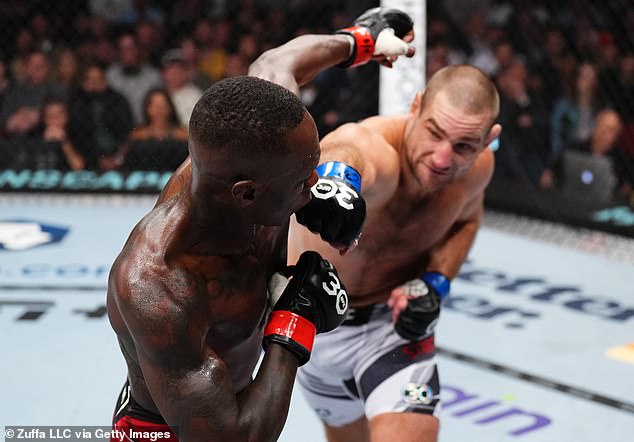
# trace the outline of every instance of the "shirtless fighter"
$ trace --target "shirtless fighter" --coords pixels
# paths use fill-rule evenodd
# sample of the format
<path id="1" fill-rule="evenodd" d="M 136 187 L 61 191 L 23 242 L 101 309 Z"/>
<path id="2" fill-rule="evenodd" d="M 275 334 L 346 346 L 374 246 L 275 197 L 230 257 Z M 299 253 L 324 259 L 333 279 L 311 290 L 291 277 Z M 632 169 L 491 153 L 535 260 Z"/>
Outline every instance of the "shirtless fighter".
<path id="1" fill-rule="evenodd" d="M 499 107 L 498 94 L 492 82 L 475 67 L 460 65 L 443 68 L 431 78 L 424 92 L 417 94 L 407 115 L 388 117 L 371 117 L 357 124 L 345 124 L 323 139 L 318 182 L 312 189 L 313 199 L 295 215 L 300 224 L 291 222 L 289 249 L 289 260 L 296 259 L 303 250 L 317 250 L 335 265 L 348 290 L 351 308 L 347 319 L 337 330 L 317 337 L 310 362 L 299 371 L 298 378 L 307 399 L 323 421 L 329 442 L 436 441 L 438 432 L 439 384 L 435 359 L 434 328 L 439 316 L 441 301 L 449 292 L 450 284 L 466 257 L 478 229 L 483 209 L 483 194 L 493 172 L 493 154 L 486 146 L 500 134 L 501 126 L 494 123 Z M 330 246 L 349 242 L 360 235 L 356 220 L 366 207 L 367 217 L 358 246 L 344 255 Z"/>
<path id="2" fill-rule="evenodd" d="M 333 267 L 315 252 L 304 252 L 293 267 L 286 267 L 289 216 L 309 201 L 320 153 L 315 123 L 293 92 L 320 71 L 335 64 L 356 65 L 373 59 L 389 64 L 399 55 L 413 55 L 412 49 L 400 38 L 411 30 L 411 21 L 404 13 L 387 14 L 377 10 L 358 26 L 339 35 L 297 37 L 281 51 L 271 50 L 256 61 L 250 73 L 284 84 L 287 88 L 255 76 L 230 78 L 212 85 L 195 106 L 190 122 L 190 156 L 166 187 L 154 208 L 137 224 L 113 265 L 109 277 L 107 300 L 109 320 L 117 335 L 128 369 L 128 378 L 116 406 L 113 429 L 136 433 L 132 440 L 154 440 L 150 431 L 167 433 L 170 441 L 277 441 L 286 418 L 297 367 L 309 361 L 314 334 L 332 330 L 342 322 L 347 312 L 347 294 Z M 379 45 L 382 30 L 393 28 L 387 46 Z M 256 376 L 251 378 L 263 346 L 267 350 Z M 410 27 L 398 28 L 405 18 Z M 276 272 L 290 276 L 290 283 Z"/>

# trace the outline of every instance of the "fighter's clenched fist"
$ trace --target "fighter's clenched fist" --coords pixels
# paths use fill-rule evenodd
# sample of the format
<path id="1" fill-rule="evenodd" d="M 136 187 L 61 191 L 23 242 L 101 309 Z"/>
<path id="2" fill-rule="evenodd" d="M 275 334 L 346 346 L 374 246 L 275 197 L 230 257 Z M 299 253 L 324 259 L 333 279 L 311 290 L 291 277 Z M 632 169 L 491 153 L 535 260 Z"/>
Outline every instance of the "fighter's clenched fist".
<path id="1" fill-rule="evenodd" d="M 366 204 L 360 193 L 361 189 L 361 178 L 358 172 L 354 169 L 341 162 L 329 162 L 316 167 L 320 178 L 317 183 L 311 188 L 312 197 L 311 201 L 296 213 L 297 221 L 305 226 L 311 231 L 318 234 L 326 241 L 338 248 L 346 248 L 351 246 L 355 240 L 359 238 L 366 216 Z"/>
<path id="2" fill-rule="evenodd" d="M 414 55 L 414 48 L 406 43 L 413 39 L 413 21 L 408 15 L 400 10 L 376 7 L 367 11 L 354 21 L 353 26 L 339 30 L 337 33 L 353 36 L 354 41 L 350 58 L 340 65 L 344 67 L 362 65 L 374 59 L 388 57 L 383 60 L 376 60 L 383 64 L 391 67 L 392 57 L 403 55 L 410 57 Z"/>
<path id="3" fill-rule="evenodd" d="M 265 350 L 272 341 L 284 346 L 296 354 L 301 366 L 309 361 L 315 334 L 331 331 L 342 323 L 347 315 L 348 307 L 348 299 L 346 291 L 339 278 L 335 269 L 328 261 L 323 259 L 317 252 L 307 251 L 301 255 L 296 265 L 289 268 L 291 279 L 275 304 L 264 333 L 263 345 Z"/>

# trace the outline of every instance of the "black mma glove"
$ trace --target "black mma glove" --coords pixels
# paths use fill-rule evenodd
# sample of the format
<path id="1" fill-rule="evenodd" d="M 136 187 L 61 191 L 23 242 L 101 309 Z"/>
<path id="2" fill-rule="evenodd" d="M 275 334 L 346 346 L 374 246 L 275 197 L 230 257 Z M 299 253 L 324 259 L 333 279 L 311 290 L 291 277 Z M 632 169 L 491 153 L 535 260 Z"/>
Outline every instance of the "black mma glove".
<path id="1" fill-rule="evenodd" d="M 327 242 L 349 246 L 359 237 L 365 221 L 366 213 L 366 207 L 364 199 L 360 196 L 361 178 L 358 172 L 354 169 L 341 162 L 329 162 L 318 166 L 316 170 L 320 178 L 316 184 L 311 188 L 312 197 L 309 203 L 296 212 L 297 221 L 308 228 L 311 232 L 317 233 Z"/>
<path id="2" fill-rule="evenodd" d="M 440 273 L 434 272 L 427 272 L 419 279 L 412 280 L 403 286 L 406 292 L 410 296 L 415 296 L 415 298 L 409 300 L 407 306 L 399 315 L 395 325 L 396 332 L 402 337 L 410 341 L 418 341 L 432 334 L 439 318 L 441 303 L 443 298 L 448 295 L 450 288 L 450 284 L 449 279 Z"/>
<path id="3" fill-rule="evenodd" d="M 275 304 L 264 332 L 263 345 L 265 351 L 271 342 L 279 343 L 296 354 L 299 360 L 299 367 L 309 361 L 315 334 L 333 330 L 343 322 L 347 314 L 348 308 L 348 300 L 345 288 L 341 283 L 333 266 L 316 252 L 308 251 L 301 255 L 296 265 L 289 268 L 292 276 L 288 284 Z"/>
<path id="4" fill-rule="evenodd" d="M 392 56 L 405 55 L 412 49 L 401 39 L 413 29 L 413 21 L 407 14 L 399 10 L 377 7 L 366 11 L 353 22 L 353 26 L 336 31 L 337 34 L 344 34 L 352 36 L 354 43 L 349 59 L 339 65 L 341 67 L 352 67 L 364 64 L 371 60 L 374 55 Z"/>

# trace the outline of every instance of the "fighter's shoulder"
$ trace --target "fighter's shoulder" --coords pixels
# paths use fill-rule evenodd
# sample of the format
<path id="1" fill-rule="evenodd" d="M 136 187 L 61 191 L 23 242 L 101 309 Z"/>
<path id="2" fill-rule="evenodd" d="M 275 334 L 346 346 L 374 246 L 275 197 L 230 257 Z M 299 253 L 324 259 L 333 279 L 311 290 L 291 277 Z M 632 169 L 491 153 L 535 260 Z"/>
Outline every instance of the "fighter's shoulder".
<path id="1" fill-rule="evenodd" d="M 484 190 L 492 178 L 494 166 L 494 155 L 490 148 L 486 147 L 479 155 L 471 169 L 465 176 L 463 181 L 465 185 L 472 191 L 474 195 L 479 193 Z"/>
<path id="2" fill-rule="evenodd" d="M 178 305 L 182 312 L 190 303 L 193 284 L 185 266 L 176 261 L 167 258 L 165 250 L 164 242 L 159 235 L 154 235 L 149 227 L 163 208 L 159 207 L 151 211 L 134 229 L 122 251 L 115 261 L 111 272 L 109 284 L 112 288 L 118 305 L 123 316 L 132 315 L 145 322 L 151 317 L 158 319 L 164 315 L 174 318 L 175 311 L 174 307 Z"/>
<path id="3" fill-rule="evenodd" d="M 193 317 L 198 314 L 197 301 L 192 295 L 193 290 L 189 281 L 191 277 L 181 269 L 162 264 L 158 258 L 152 257 L 141 262 L 137 253 L 133 253 L 118 262 L 118 270 L 115 281 L 110 281 L 111 289 L 118 311 L 136 342 L 141 344 L 148 350 L 152 349 L 156 350 L 170 346 L 170 342 L 178 342 L 188 336 L 188 325 Z"/>
<path id="4" fill-rule="evenodd" d="M 362 151 L 369 150 L 374 151 L 378 149 L 394 150 L 386 135 L 387 129 L 385 122 L 382 122 L 383 117 L 371 117 L 358 122 L 344 124 L 324 137 L 322 142 L 326 144 L 331 143 L 346 143 L 351 144 L 357 147 Z"/>

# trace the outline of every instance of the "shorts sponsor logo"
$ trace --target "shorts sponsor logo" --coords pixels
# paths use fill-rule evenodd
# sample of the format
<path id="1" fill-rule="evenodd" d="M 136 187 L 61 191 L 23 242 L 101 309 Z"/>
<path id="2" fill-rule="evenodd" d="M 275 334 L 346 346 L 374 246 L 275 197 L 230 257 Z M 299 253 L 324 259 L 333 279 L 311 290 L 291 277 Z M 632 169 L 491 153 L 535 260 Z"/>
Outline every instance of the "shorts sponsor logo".
<path id="1" fill-rule="evenodd" d="M 416 405 L 430 405 L 434 398 L 434 392 L 430 385 L 424 384 L 418 384 L 410 382 L 403 387 L 402 394 L 404 401 L 409 404 Z"/>
<path id="2" fill-rule="evenodd" d="M 7 220 L 5 221 L 0 221 L 0 250 L 13 251 L 21 251 L 48 244 L 56 243 L 62 241 L 70 229 L 64 227 L 27 220 Z"/>
<path id="3" fill-rule="evenodd" d="M 323 419 L 325 419 L 331 416 L 331 414 L 332 414 L 330 410 L 323 408 L 316 408 L 315 411 L 318 416 Z"/>

